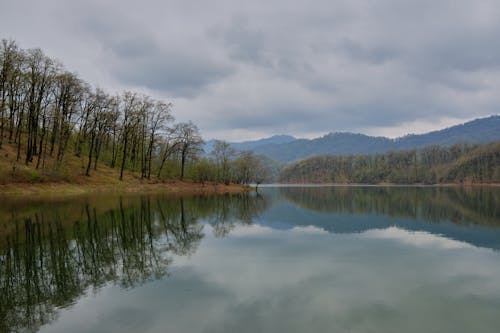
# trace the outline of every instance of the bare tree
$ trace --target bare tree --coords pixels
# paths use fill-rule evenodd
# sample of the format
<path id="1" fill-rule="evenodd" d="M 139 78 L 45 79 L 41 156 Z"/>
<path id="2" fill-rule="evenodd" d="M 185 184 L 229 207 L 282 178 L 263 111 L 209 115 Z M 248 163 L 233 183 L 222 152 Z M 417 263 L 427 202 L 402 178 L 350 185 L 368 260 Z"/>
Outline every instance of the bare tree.
<path id="1" fill-rule="evenodd" d="M 165 165 L 166 161 L 177 153 L 178 153 L 181 144 L 180 137 L 180 127 L 178 123 L 177 125 L 171 128 L 167 128 L 164 135 L 160 139 L 160 145 L 159 143 L 160 149 L 160 164 L 158 168 L 157 174 L 157 178 L 161 178 L 161 173 Z"/>
<path id="2" fill-rule="evenodd" d="M 231 163 L 232 159 L 236 156 L 236 151 L 227 141 L 216 140 L 214 147 L 211 154 L 215 161 L 217 165 L 217 169 L 218 181 L 224 182 L 227 186 L 231 181 L 231 177 L 230 173 Z"/>
<path id="3" fill-rule="evenodd" d="M 132 133 L 138 122 L 137 119 L 138 119 L 137 114 L 139 99 L 136 93 L 129 92 L 125 92 L 122 99 L 123 107 L 122 135 L 122 160 L 120 170 L 120 174 L 119 179 L 123 181 L 123 174 L 125 167 L 127 159 L 128 149 L 128 145 L 130 138 L 131 140 Z"/>
<path id="4" fill-rule="evenodd" d="M 260 184 L 265 181 L 270 177 L 270 171 L 269 169 L 262 160 L 262 158 L 249 151 L 244 151 L 240 153 L 240 155 L 235 161 L 235 165 L 238 183 L 246 184 L 255 183 L 257 189 Z"/>
<path id="5" fill-rule="evenodd" d="M 76 138 L 74 144 L 74 152 L 75 156 L 80 157 L 82 153 L 82 148 L 88 132 L 89 122 L 90 117 L 94 106 L 95 101 L 93 97 L 93 93 L 91 87 L 87 84 L 82 82 L 80 98 L 79 103 L 79 114 L 77 115 Z"/>
<path id="6" fill-rule="evenodd" d="M 88 161 L 85 175 L 90 176 L 90 171 L 93 161 L 94 165 L 94 170 L 97 170 L 97 165 L 102 144 L 109 129 L 112 125 L 112 121 L 115 119 L 114 108 L 113 108 L 115 100 L 111 98 L 101 90 L 97 89 L 94 95 L 94 99 L 90 122 L 88 133 L 89 138 L 88 153 Z"/>
<path id="7" fill-rule="evenodd" d="M 150 179 L 151 177 L 153 152 L 159 136 L 158 133 L 165 130 L 166 124 L 174 119 L 171 114 L 171 110 L 172 104 L 159 101 L 157 101 L 151 111 L 151 113 L 148 117 L 148 129 L 149 133 L 148 144 L 146 151 L 146 158 L 147 178 Z"/>
<path id="8" fill-rule="evenodd" d="M 79 112 L 80 101 L 84 92 L 82 82 L 74 73 L 64 72 L 59 78 L 60 91 L 59 98 L 59 107 L 56 114 L 58 125 L 54 131 L 58 144 L 57 156 L 56 158 L 57 162 L 61 162 L 65 154 L 71 134 L 72 134 L 76 123 L 76 119 Z M 51 147 L 51 154 L 53 151 L 53 147 Z"/>
<path id="9" fill-rule="evenodd" d="M 17 46 L 15 42 L 11 40 L 7 40 L 3 39 L 0 46 L 0 149 L 2 146 L 4 135 L 5 126 L 7 121 L 5 112 L 7 103 L 8 92 L 8 88 L 9 84 L 13 79 L 15 72 L 16 60 L 18 51 Z"/>
<path id="10" fill-rule="evenodd" d="M 198 154 L 203 150 L 201 146 L 204 142 L 202 138 L 196 125 L 191 122 L 185 123 L 179 123 L 179 150 L 181 161 L 181 172 L 180 179 L 183 180 L 184 179 L 185 167 L 187 160 L 196 158 Z"/>

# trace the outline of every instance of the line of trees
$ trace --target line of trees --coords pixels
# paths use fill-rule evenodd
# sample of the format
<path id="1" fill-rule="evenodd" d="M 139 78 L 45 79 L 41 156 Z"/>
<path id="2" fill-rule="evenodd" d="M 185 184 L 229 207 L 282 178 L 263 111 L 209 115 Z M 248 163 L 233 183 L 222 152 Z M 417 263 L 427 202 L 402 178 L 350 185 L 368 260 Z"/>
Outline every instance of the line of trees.
<path id="1" fill-rule="evenodd" d="M 157 156 L 163 156 L 163 160 L 180 155 L 182 159 L 181 179 L 184 173 L 186 162 L 200 146 L 203 142 L 196 126 L 192 123 L 173 124 L 172 105 L 135 92 L 125 92 L 120 95 L 113 96 L 98 88 L 93 88 L 75 74 L 65 70 L 61 64 L 45 55 L 40 49 L 21 50 L 14 41 L 2 40 L 0 50 L 0 149 L 6 140 L 10 144 L 15 144 L 17 148 L 16 162 L 32 165 L 37 169 L 46 169 L 46 160 L 51 159 L 53 169 L 57 170 L 61 165 L 68 151 L 81 158 L 86 157 L 84 173 L 89 177 L 92 170 L 97 170 L 99 161 L 105 161 L 112 167 L 119 167 L 121 180 L 125 169 L 141 172 L 141 178 L 151 178 Z M 161 174 L 161 167 L 157 169 L 157 174 Z"/>
<path id="2" fill-rule="evenodd" d="M 235 154 L 220 145 L 210 158 L 203 157 L 203 140 L 196 125 L 192 122 L 174 123 L 171 104 L 129 90 L 119 95 L 111 95 L 98 88 L 94 88 L 74 74 L 68 71 L 57 61 L 47 56 L 39 49 L 22 50 L 13 40 L 2 40 L 0 47 L 0 149 L 7 144 L 15 149 L 15 157 L 12 163 L 12 174 L 22 164 L 40 171 L 46 176 L 57 176 L 63 174 L 62 169 L 67 168 L 68 154 L 80 159 L 81 174 L 89 176 L 98 169 L 100 162 L 116 169 L 119 179 L 123 179 L 126 170 L 139 173 L 141 179 L 162 178 L 188 178 L 199 181 L 211 181 L 248 183 L 263 178 L 259 176 L 254 180 L 249 170 L 256 170 L 257 159 L 252 153 L 242 153 L 233 164 L 237 164 L 239 169 L 238 176 L 234 165 L 229 169 L 229 159 L 233 159 Z"/>
<path id="3" fill-rule="evenodd" d="M 382 154 L 338 156 L 318 156 L 300 161 L 286 167 L 282 170 L 278 178 L 280 182 L 289 183 L 365 183 L 369 184 L 384 183 L 410 184 L 419 183 L 425 184 L 446 183 L 500 183 L 500 143 L 492 143 L 490 144 L 476 145 L 464 144 L 447 147 L 433 146 L 416 150 L 394 151 Z"/>
<path id="4" fill-rule="evenodd" d="M 264 163 L 262 158 L 250 151 L 238 151 L 231 146 L 227 141 L 216 140 L 210 154 L 210 158 L 215 167 L 212 171 L 211 178 L 219 182 L 227 184 L 232 183 L 240 183 L 244 184 L 255 183 L 257 186 L 263 182 L 270 180 L 271 172 L 268 166 Z"/>

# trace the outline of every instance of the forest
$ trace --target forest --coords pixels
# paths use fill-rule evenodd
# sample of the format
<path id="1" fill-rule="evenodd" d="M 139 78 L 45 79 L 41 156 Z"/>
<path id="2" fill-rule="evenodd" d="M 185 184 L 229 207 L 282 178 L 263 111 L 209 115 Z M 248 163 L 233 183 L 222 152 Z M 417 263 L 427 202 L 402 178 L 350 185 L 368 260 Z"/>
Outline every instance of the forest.
<path id="1" fill-rule="evenodd" d="M 99 177 L 98 168 L 114 169 L 113 176 L 122 181 L 126 173 L 145 180 L 186 179 L 199 182 L 208 181 L 230 183 L 260 182 L 263 174 L 259 160 L 252 152 L 236 152 L 223 142 L 218 142 L 211 155 L 207 156 L 202 149 L 203 139 L 197 126 L 192 122 L 175 123 L 172 110 L 174 105 L 130 90 L 114 95 L 92 86 L 84 81 L 76 74 L 66 70 L 60 62 L 47 56 L 39 49 L 21 49 L 13 40 L 2 40 L 0 46 L 0 183 L 56 181 L 73 181 L 76 176 Z"/>
<path id="2" fill-rule="evenodd" d="M 459 144 L 451 146 L 434 146 L 402 151 L 392 151 L 387 153 L 359 155 L 335 156 L 318 156 L 302 160 L 285 167 L 278 176 L 278 181 L 284 183 L 352 183 L 375 184 L 385 183 L 404 184 L 471 183 L 500 183 L 500 142 L 486 144 Z"/>

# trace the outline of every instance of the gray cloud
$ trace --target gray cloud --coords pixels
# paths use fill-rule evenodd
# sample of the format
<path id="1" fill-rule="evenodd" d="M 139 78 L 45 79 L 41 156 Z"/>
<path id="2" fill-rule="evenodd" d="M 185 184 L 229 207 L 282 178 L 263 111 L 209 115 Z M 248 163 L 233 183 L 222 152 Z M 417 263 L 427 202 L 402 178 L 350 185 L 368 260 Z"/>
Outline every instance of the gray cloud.
<path id="1" fill-rule="evenodd" d="M 81 19 L 83 33 L 88 32 L 98 41 L 105 53 L 101 60 L 106 66 L 106 70 L 119 82 L 126 85 L 144 87 L 153 91 L 164 93 L 173 98 L 178 97 L 187 97 L 192 98 L 199 94 L 206 85 L 217 81 L 232 73 L 231 65 L 211 56 L 209 52 L 196 52 L 197 46 L 188 41 L 184 43 L 177 40 L 163 44 L 161 39 L 154 36 L 131 18 L 123 17 L 114 21 L 105 15 L 91 13 Z"/>
<path id="2" fill-rule="evenodd" d="M 219 25 L 217 25 L 207 30 L 207 34 L 209 37 L 214 39 L 221 44 L 220 47 L 224 48 L 232 59 L 238 61 L 249 62 L 258 65 L 270 65 L 263 51 L 266 49 L 265 40 L 265 35 L 263 31 L 257 30 L 252 30 L 248 25 L 248 18 L 244 16 L 242 17 L 233 17 L 229 25 L 226 27 Z"/>
<path id="3" fill-rule="evenodd" d="M 160 91 L 169 94 L 173 97 L 195 97 L 207 85 L 223 78 L 231 73 L 231 69 L 229 65 L 221 64 L 206 58 L 201 58 L 188 53 L 184 54 L 175 50 L 162 50 L 153 48 L 145 49 L 140 48 L 141 43 L 132 45 L 124 43 L 119 45 L 112 50 L 115 56 L 109 65 L 110 71 L 119 81 L 129 84 L 147 87 L 152 90 Z"/>
<path id="4" fill-rule="evenodd" d="M 366 47 L 348 38 L 346 38 L 339 41 L 336 51 L 343 53 L 348 57 L 357 61 L 362 61 L 374 64 L 376 65 L 381 64 L 396 58 L 398 51 L 394 49 L 389 46 L 384 46 Z"/>
<path id="5" fill-rule="evenodd" d="M 41 4 L 21 0 L 2 4 L 0 15 L 0 31 L 19 41 L 22 47 L 41 47 L 92 83 L 112 90 L 137 89 L 173 101 L 178 120 L 195 120 L 206 136 L 235 140 L 286 132 L 297 135 L 310 135 L 339 130 L 365 131 L 393 135 L 405 134 L 401 130 L 424 131 L 440 124 L 458 122 L 499 112 L 500 70 L 500 4 L 493 0 L 474 2 L 463 0 L 386 0 L 371 2 L 351 0 L 317 1 L 312 6 L 308 1 L 238 2 L 226 0 L 199 3 L 151 0 L 139 3 L 131 1 L 77 1 L 49 0 Z"/>

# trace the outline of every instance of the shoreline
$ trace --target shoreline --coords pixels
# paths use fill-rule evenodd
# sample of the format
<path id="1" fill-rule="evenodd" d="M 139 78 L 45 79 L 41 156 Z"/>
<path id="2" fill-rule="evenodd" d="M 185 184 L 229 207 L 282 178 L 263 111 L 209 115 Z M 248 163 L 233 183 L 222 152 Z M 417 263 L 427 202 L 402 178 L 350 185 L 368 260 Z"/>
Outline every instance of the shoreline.
<path id="1" fill-rule="evenodd" d="M 210 183 L 200 183 L 185 181 L 169 181 L 153 183 L 143 182 L 108 184 L 93 184 L 57 183 L 13 183 L 0 185 L 0 197 L 5 196 L 45 196 L 49 197 L 74 196 L 90 194 L 101 194 L 105 193 L 114 194 L 156 194 L 179 195 L 202 195 L 233 194 L 242 193 L 251 190 L 251 187 L 247 185 L 231 184 L 230 185 Z"/>
<path id="2" fill-rule="evenodd" d="M 479 187 L 483 186 L 490 187 L 500 187 L 500 183 L 447 183 L 425 184 L 408 184 L 386 183 L 370 184 L 372 183 L 275 183 L 273 184 L 260 184 L 259 187 L 466 187 Z"/>
<path id="3" fill-rule="evenodd" d="M 113 194 L 157 194 L 180 195 L 204 195 L 227 194 L 234 194 L 246 192 L 254 188 L 255 186 L 235 184 L 226 185 L 222 183 L 201 183 L 186 181 L 172 181 L 161 182 L 130 182 L 106 184 L 93 183 L 85 184 L 58 182 L 36 183 L 13 183 L 0 185 L 0 197 L 8 195 L 17 196 L 46 196 L 53 197 L 108 193 Z M 367 184 L 361 183 L 275 183 L 273 184 L 260 184 L 258 188 L 281 187 L 462 187 L 466 188 L 475 187 L 500 187 L 500 183 L 459 183 L 425 184 L 399 184 L 391 183 Z"/>

